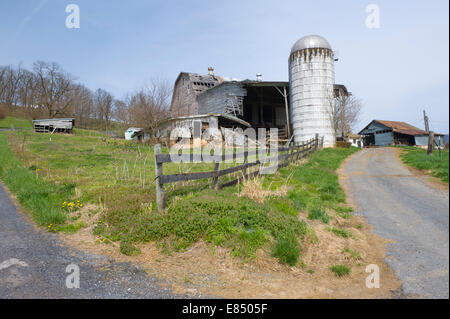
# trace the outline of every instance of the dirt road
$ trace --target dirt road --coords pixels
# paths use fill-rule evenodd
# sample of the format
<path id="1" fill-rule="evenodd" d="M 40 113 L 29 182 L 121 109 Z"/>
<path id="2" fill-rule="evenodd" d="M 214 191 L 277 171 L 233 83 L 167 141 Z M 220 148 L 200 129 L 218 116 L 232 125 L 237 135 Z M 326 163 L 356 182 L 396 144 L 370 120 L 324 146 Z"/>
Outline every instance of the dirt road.
<path id="1" fill-rule="evenodd" d="M 428 183 L 414 176 L 399 160 L 396 154 L 397 150 L 393 148 L 379 148 L 377 149 L 365 149 L 355 154 L 346 164 L 343 169 L 347 191 L 357 208 L 357 212 L 366 217 L 374 232 L 393 241 L 388 247 L 386 261 L 402 282 L 404 292 L 408 297 L 431 298 L 449 298 L 449 192 L 433 187 Z M 383 280 L 381 273 L 381 285 Z"/>

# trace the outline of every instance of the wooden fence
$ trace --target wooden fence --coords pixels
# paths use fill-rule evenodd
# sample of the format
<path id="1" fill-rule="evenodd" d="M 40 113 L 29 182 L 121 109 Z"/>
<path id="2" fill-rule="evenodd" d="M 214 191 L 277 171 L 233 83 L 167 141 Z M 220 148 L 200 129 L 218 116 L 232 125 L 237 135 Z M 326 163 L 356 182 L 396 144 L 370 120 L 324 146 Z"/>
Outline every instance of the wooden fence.
<path id="1" fill-rule="evenodd" d="M 163 175 L 163 164 L 173 162 L 170 154 L 162 154 L 161 149 L 161 143 L 154 146 L 155 165 L 155 177 L 157 205 L 159 210 L 163 210 L 166 205 L 166 193 L 163 188 L 163 184 L 185 181 L 204 179 L 211 179 L 211 188 L 218 189 L 236 184 L 241 180 L 253 177 L 260 174 L 260 169 L 250 173 L 246 171 L 251 167 L 277 160 L 277 168 L 285 167 L 291 162 L 302 158 L 323 147 L 323 137 L 319 138 L 318 133 L 314 138 L 301 144 L 296 144 L 292 143 L 287 147 L 278 148 L 278 156 L 267 157 L 262 160 L 259 159 L 252 162 L 248 162 L 248 157 L 257 154 L 257 150 L 231 154 L 222 154 L 219 161 L 214 161 L 214 170 L 206 172 L 198 172 Z M 243 158 L 243 164 L 232 167 L 219 170 L 220 163 L 224 161 L 234 160 Z M 242 176 L 234 180 L 219 184 L 219 177 L 236 172 L 242 171 Z M 194 157 L 200 155 L 188 154 L 190 163 L 194 162 Z"/>

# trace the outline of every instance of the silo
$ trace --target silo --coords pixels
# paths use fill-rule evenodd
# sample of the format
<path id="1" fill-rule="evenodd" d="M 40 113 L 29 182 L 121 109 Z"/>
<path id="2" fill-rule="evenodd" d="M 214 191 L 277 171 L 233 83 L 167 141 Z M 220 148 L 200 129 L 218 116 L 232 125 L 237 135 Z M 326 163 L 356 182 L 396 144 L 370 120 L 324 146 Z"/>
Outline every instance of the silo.
<path id="1" fill-rule="evenodd" d="M 326 39 L 317 35 L 310 35 L 301 38 L 292 47 L 289 59 L 290 108 L 290 118 L 293 129 L 294 140 L 298 143 L 302 142 L 314 137 L 317 132 L 320 136 L 324 136 L 324 147 L 333 147 L 335 144 L 335 136 L 332 121 L 332 108 L 334 77 L 334 61 L 333 52 L 330 45 Z"/>

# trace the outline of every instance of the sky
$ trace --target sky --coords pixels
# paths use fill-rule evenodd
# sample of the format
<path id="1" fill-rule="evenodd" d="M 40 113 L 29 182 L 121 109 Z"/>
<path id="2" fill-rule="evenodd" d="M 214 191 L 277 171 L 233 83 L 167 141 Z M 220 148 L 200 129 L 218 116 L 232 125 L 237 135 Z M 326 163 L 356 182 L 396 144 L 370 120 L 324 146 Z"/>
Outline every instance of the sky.
<path id="1" fill-rule="evenodd" d="M 344 85 L 363 102 L 361 117 L 354 131 L 359 131 L 373 119 L 404 121 L 424 129 L 423 110 L 427 112 L 432 130 L 442 133 L 449 133 L 449 4 L 447 0 L 396 1 L 322 0 L 313 1 L 287 0 L 187 0 L 183 1 L 121 0 L 0 0 L 0 65 L 19 64 L 29 69 L 36 60 L 56 62 L 92 90 L 103 87 L 119 99 L 157 77 L 173 83 L 181 71 L 206 74 L 209 66 L 214 67 L 216 75 L 245 79 L 255 79 L 257 73 L 262 73 L 264 81 L 288 81 L 288 57 L 292 46 L 302 35 L 319 34 L 328 40 L 339 59 L 335 64 L 335 82 Z M 80 10 L 80 28 L 66 28 L 66 6 L 70 4 L 77 4 Z M 374 12 L 365 12 L 368 4 L 375 4 L 379 10 L 379 28 L 368 28 L 366 24 L 367 17 Z"/>

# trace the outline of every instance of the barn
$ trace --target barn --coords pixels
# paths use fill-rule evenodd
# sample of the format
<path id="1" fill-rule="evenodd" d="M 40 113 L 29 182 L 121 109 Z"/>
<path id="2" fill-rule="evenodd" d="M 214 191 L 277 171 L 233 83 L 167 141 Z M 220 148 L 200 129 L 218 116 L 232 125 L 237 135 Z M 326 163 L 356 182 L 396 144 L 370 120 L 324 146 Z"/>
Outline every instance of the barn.
<path id="1" fill-rule="evenodd" d="M 364 146 L 377 146 L 400 145 L 404 145 L 426 147 L 428 144 L 428 139 L 429 133 L 416 127 L 404 122 L 396 121 L 374 120 L 358 133 L 362 137 Z M 434 133 L 435 144 L 440 147 L 444 147 L 443 138 L 443 134 Z"/>
<path id="2" fill-rule="evenodd" d="M 177 121 L 177 119 L 194 118 L 198 116 L 206 116 L 212 114 L 216 116 L 225 115 L 229 118 L 236 118 L 231 123 L 242 121 L 254 128 L 279 128 L 278 135 L 280 140 L 288 140 L 292 133 L 292 123 L 290 123 L 289 82 L 285 81 L 262 81 L 262 74 L 257 74 L 256 80 L 228 78 L 215 75 L 211 67 L 207 76 L 194 73 L 181 72 L 175 82 L 170 110 L 171 120 Z M 334 84 L 334 94 L 350 94 L 344 85 Z"/>

